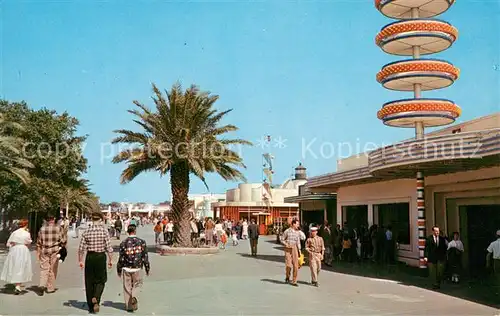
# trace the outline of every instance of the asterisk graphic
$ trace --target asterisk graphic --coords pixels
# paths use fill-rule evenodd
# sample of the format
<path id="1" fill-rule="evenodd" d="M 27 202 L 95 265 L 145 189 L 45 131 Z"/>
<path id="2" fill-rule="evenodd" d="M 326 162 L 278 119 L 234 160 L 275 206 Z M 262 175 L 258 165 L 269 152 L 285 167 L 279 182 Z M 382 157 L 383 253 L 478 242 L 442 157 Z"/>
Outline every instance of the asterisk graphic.
<path id="1" fill-rule="evenodd" d="M 287 139 L 285 139 L 280 136 L 276 138 L 274 138 L 274 143 L 275 141 L 274 147 L 276 147 L 280 149 L 286 148 L 288 146 L 286 145 Z"/>
<path id="2" fill-rule="evenodd" d="M 266 137 L 263 136 L 256 140 L 256 146 L 262 149 L 269 148 L 270 146 L 269 141 L 268 143 L 267 137 Z"/>

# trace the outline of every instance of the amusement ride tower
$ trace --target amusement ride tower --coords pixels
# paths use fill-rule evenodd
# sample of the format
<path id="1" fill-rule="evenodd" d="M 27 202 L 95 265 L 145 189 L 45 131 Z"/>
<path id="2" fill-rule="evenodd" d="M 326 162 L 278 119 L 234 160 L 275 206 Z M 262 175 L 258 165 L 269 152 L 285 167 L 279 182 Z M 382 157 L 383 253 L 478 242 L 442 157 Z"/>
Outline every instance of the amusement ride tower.
<path id="1" fill-rule="evenodd" d="M 377 75 L 377 81 L 382 84 L 385 88 L 398 91 L 413 91 L 414 97 L 385 103 L 377 115 L 386 126 L 414 128 L 416 140 L 424 139 L 424 128 L 446 125 L 454 122 L 461 112 L 460 108 L 452 101 L 446 99 L 426 98 L 421 98 L 421 92 L 449 87 L 459 77 L 459 69 L 447 61 L 436 59 L 423 59 L 420 55 L 429 55 L 443 51 L 450 47 L 457 38 L 458 32 L 456 28 L 446 22 L 432 18 L 448 10 L 455 0 L 375 0 L 375 6 L 385 16 L 399 20 L 383 27 L 376 37 L 376 43 L 385 53 L 402 56 L 412 56 L 413 58 L 386 64 Z M 426 234 L 424 188 L 424 174 L 419 170 L 416 174 L 417 188 L 417 196 L 419 251 L 420 267 L 425 268 L 424 253 Z"/>

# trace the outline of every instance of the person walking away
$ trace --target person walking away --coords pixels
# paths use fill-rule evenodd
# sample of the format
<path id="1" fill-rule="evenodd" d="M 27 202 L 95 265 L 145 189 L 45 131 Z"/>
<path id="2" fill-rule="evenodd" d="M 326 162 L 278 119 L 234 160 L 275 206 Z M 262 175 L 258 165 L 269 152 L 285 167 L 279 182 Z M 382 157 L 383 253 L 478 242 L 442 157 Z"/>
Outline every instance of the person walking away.
<path id="1" fill-rule="evenodd" d="M 155 240 L 155 244 L 160 244 L 160 236 L 162 232 L 162 228 L 161 223 L 159 220 L 155 226 L 154 225 Z"/>
<path id="2" fill-rule="evenodd" d="M 323 240 L 325 248 L 324 261 L 327 266 L 331 266 L 333 261 L 333 240 L 332 235 L 331 228 L 327 221 L 325 220 L 321 230 L 319 233 L 320 236 Z"/>
<path id="3" fill-rule="evenodd" d="M 79 237 L 79 233 L 80 227 L 82 223 L 82 219 L 79 217 L 77 217 L 75 223 L 74 238 L 78 238 Z"/>
<path id="4" fill-rule="evenodd" d="M 432 228 L 433 234 L 427 238 L 425 248 L 425 256 L 424 261 L 428 264 L 429 270 L 429 276 L 431 280 L 433 289 L 439 289 L 441 284 L 444 268 L 446 261 L 447 248 L 446 243 L 444 237 L 440 236 L 440 231 L 439 227 L 435 226 Z"/>
<path id="5" fill-rule="evenodd" d="M 259 236 L 259 228 L 256 223 L 255 220 L 256 219 L 252 219 L 250 224 L 248 228 L 248 236 L 250 240 L 251 254 L 252 256 L 256 257 L 257 255 L 257 248 Z"/>
<path id="6" fill-rule="evenodd" d="M 459 279 L 461 268 L 462 259 L 462 255 L 464 251 L 464 247 L 462 241 L 460 240 L 460 236 L 458 232 L 453 232 L 454 239 L 448 243 L 448 260 L 450 268 L 452 274 L 451 281 L 455 283 L 459 283 Z"/>
<path id="7" fill-rule="evenodd" d="M 488 268 L 489 268 L 491 264 L 491 259 L 493 262 L 493 270 L 494 280 L 496 284 L 496 286 L 500 286 L 500 230 L 497 230 L 496 234 L 497 240 L 492 242 L 488 247 L 487 250 L 486 263 Z"/>
<path id="8" fill-rule="evenodd" d="M 90 313 L 99 313 L 101 297 L 107 281 L 106 258 L 106 253 L 108 258 L 108 268 L 112 268 L 112 257 L 113 249 L 111 246 L 110 239 L 102 222 L 102 215 L 99 211 L 92 214 L 92 223 L 88 229 L 83 233 L 79 246 L 78 253 L 79 266 L 84 269 L 85 287 L 88 309 Z M 85 263 L 82 261 L 85 253 Z"/>
<path id="9" fill-rule="evenodd" d="M 137 287 L 142 283 L 141 270 L 143 267 L 148 277 L 150 273 L 150 263 L 149 263 L 147 246 L 145 240 L 141 239 L 136 236 L 136 225 L 130 225 L 127 231 L 129 235 L 125 240 L 121 242 L 119 249 L 119 257 L 117 265 L 117 271 L 118 277 L 122 277 L 125 306 L 127 311 L 136 311 L 138 308 L 138 301 L 135 294 Z"/>
<path id="10" fill-rule="evenodd" d="M 206 223 L 205 226 L 205 235 L 206 243 L 208 246 L 212 246 L 213 244 L 214 228 L 215 226 L 211 218 L 209 218 Z"/>
<path id="11" fill-rule="evenodd" d="M 318 276 L 321 269 L 321 263 L 324 257 L 325 248 L 324 241 L 322 237 L 318 236 L 318 227 L 311 227 L 311 235 L 306 241 L 306 249 L 309 255 L 309 262 L 311 273 L 311 281 L 312 285 L 317 287 L 319 286 L 318 281 Z"/>
<path id="12" fill-rule="evenodd" d="M 286 276 L 285 281 L 286 283 L 296 287 L 298 286 L 297 282 L 299 265 L 299 256 L 301 248 L 301 240 L 305 240 L 305 235 L 299 228 L 299 223 L 297 219 L 293 219 L 291 223 L 291 227 L 286 230 L 283 235 L 282 242 L 285 247 L 284 249 L 285 253 Z M 290 277 L 293 269 L 293 278 L 290 283 Z"/>
<path id="13" fill-rule="evenodd" d="M 56 225 L 54 216 L 48 216 L 45 225 L 42 226 L 38 234 L 37 243 L 37 258 L 40 263 L 40 284 L 37 293 L 39 296 L 43 296 L 45 292 L 50 293 L 55 293 L 55 283 L 57 276 L 59 262 L 57 256 L 60 247 L 64 247 L 66 246 L 63 242 L 63 233 L 60 226 Z"/>
<path id="14" fill-rule="evenodd" d="M 120 238 L 122 230 L 123 224 L 121 219 L 119 218 L 121 217 L 117 217 L 117 218 L 114 224 L 115 229 L 116 233 L 117 240 L 120 240 Z"/>
<path id="15" fill-rule="evenodd" d="M 9 237 L 6 244 L 9 249 L 7 257 L 5 260 L 2 272 L 0 278 L 3 281 L 9 284 L 15 284 L 14 294 L 18 295 L 24 291 L 24 283 L 30 282 L 32 279 L 32 268 L 30 251 L 28 247 L 32 242 L 31 236 L 28 229 L 28 220 L 24 219 L 19 222 L 19 228 L 13 232 Z"/>

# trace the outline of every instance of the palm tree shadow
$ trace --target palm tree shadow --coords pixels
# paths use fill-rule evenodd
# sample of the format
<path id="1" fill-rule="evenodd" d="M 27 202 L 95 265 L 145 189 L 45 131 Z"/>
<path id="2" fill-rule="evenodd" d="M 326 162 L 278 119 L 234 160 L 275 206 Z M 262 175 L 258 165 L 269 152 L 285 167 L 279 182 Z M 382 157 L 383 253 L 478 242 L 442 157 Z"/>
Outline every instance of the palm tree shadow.
<path id="1" fill-rule="evenodd" d="M 126 307 L 125 303 L 121 302 L 105 301 L 101 304 L 104 306 L 113 308 L 118 310 L 125 311 L 126 309 Z"/>
<path id="2" fill-rule="evenodd" d="M 63 302 L 63 304 L 62 305 L 66 307 L 70 307 L 78 309 L 87 311 L 88 309 L 87 303 L 82 301 L 72 300 L 68 300 L 67 302 Z"/>

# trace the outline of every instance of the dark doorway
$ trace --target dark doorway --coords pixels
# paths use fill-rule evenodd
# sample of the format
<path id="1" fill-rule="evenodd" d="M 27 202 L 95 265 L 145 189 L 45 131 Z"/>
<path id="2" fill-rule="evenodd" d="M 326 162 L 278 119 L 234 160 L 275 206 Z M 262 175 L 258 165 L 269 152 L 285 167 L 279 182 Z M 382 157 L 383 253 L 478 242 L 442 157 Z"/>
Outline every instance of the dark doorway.
<path id="1" fill-rule="evenodd" d="M 354 206 L 342 206 L 342 212 L 343 222 L 347 222 L 349 228 L 355 228 L 359 229 L 362 226 L 368 227 L 368 205 L 356 205 Z"/>
<path id="2" fill-rule="evenodd" d="M 314 224 L 318 225 L 322 225 L 324 221 L 324 210 L 308 210 L 304 211 L 301 211 L 301 223 Z"/>
<path id="3" fill-rule="evenodd" d="M 500 223 L 500 205 L 468 205 L 464 207 L 467 213 L 467 222 L 468 250 L 469 272 L 472 277 L 483 277 L 487 272 L 485 268 L 486 264 L 486 249 L 491 242 L 495 240 L 495 233 L 498 228 L 498 223 Z"/>

